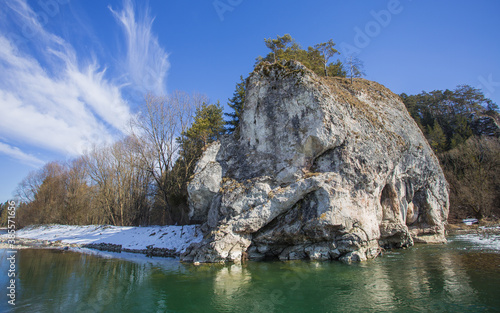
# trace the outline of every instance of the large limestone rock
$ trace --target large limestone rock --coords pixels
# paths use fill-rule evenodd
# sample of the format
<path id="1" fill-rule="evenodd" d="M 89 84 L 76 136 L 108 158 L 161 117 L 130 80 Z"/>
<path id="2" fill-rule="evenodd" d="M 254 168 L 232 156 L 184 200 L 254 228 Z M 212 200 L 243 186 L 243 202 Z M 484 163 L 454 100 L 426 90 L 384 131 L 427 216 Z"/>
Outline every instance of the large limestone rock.
<path id="1" fill-rule="evenodd" d="M 192 245 L 182 257 L 185 262 L 219 262 L 276 257 L 282 260 L 300 259 L 358 261 L 377 256 L 382 247 L 405 247 L 417 242 L 445 242 L 444 226 L 448 213 L 448 188 L 437 159 L 420 131 L 397 96 L 380 84 L 362 79 L 349 80 L 340 78 L 320 78 L 299 63 L 289 62 L 285 64 L 262 65 L 253 72 L 248 80 L 245 106 L 239 134 L 228 136 L 208 148 L 199 162 L 193 179 L 188 188 L 192 220 L 203 223 L 205 238 L 201 243 Z"/>

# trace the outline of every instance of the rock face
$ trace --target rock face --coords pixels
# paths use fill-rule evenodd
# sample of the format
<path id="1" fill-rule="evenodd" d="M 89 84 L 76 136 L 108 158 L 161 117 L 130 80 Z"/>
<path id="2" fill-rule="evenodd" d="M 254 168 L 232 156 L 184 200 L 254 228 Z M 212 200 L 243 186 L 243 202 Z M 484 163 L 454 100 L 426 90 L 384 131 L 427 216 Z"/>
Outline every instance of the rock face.
<path id="1" fill-rule="evenodd" d="M 421 132 L 398 97 L 380 84 L 362 79 L 349 80 L 341 78 L 320 78 L 296 61 L 283 64 L 265 64 L 255 69 L 248 80 L 246 98 L 239 133 L 228 136 L 208 148 L 197 165 L 193 179 L 188 187 L 191 219 L 203 224 L 204 240 L 189 247 L 180 259 L 189 262 L 238 262 L 244 259 L 278 258 L 282 260 L 305 259 L 321 260 L 338 259 L 347 262 L 364 260 L 377 256 L 382 247 L 405 247 L 417 242 L 445 242 L 444 226 L 448 213 L 448 187 L 438 161 Z"/>

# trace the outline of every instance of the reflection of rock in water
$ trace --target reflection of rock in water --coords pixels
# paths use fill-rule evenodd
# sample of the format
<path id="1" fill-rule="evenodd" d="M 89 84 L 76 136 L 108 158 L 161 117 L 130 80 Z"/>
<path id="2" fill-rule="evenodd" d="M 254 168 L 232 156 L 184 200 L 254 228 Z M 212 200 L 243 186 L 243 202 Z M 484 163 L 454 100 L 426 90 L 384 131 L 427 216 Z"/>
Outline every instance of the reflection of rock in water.
<path id="1" fill-rule="evenodd" d="M 351 302 L 360 305 L 365 305 L 372 311 L 388 311 L 401 309 L 408 303 L 408 311 L 413 311 L 417 308 L 427 308 L 432 311 L 439 310 L 447 311 L 447 304 L 440 300 L 443 296 L 450 301 L 456 301 L 459 306 L 461 301 L 475 303 L 476 291 L 470 283 L 471 279 L 467 270 L 470 266 L 461 261 L 462 256 L 453 251 L 443 249 L 437 253 L 430 253 L 415 251 L 406 251 L 404 256 L 399 253 L 388 253 L 381 262 L 371 262 L 365 271 L 360 271 L 361 278 L 358 280 L 366 283 L 359 288 L 354 288 L 348 296 L 347 303 Z M 336 300 L 332 297 L 331 301 Z"/>
<path id="2" fill-rule="evenodd" d="M 463 299 L 468 297 L 472 299 L 475 297 L 474 290 L 469 284 L 470 280 L 467 273 L 466 268 L 461 262 L 457 260 L 458 255 L 453 255 L 449 253 L 440 253 L 435 256 L 439 263 L 442 270 L 443 282 L 444 282 L 443 291 L 447 293 L 451 297 L 459 299 Z"/>
<path id="3" fill-rule="evenodd" d="M 230 296 L 235 293 L 239 291 L 239 289 L 250 282 L 251 278 L 251 274 L 240 265 L 234 265 L 222 268 L 217 274 L 215 278 L 214 291 L 216 294 Z"/>
<path id="4" fill-rule="evenodd" d="M 214 295 L 213 300 L 222 311 L 232 312 L 235 307 L 239 307 L 242 300 L 238 297 L 245 293 L 244 289 L 250 287 L 251 280 L 251 276 L 249 271 L 245 269 L 240 265 L 234 264 L 235 265 L 222 267 L 216 274 L 214 280 Z"/>
<path id="5" fill-rule="evenodd" d="M 67 252 L 43 250 L 23 250 L 18 252 L 19 282 L 23 287 L 20 303 L 31 312 L 159 312 L 379 312 L 496 312 L 500 306 L 498 295 L 500 255 L 469 250 L 465 242 L 453 242 L 448 245 L 423 245 L 407 250 L 394 250 L 375 260 L 350 266 L 336 262 L 247 262 L 244 266 L 204 265 L 183 265 L 173 259 L 165 268 L 161 264 L 167 260 L 150 263 L 151 259 L 142 257 L 145 262 L 138 263 L 99 258 Z M 0 266 L 5 269 L 5 263 L 0 250 Z"/>

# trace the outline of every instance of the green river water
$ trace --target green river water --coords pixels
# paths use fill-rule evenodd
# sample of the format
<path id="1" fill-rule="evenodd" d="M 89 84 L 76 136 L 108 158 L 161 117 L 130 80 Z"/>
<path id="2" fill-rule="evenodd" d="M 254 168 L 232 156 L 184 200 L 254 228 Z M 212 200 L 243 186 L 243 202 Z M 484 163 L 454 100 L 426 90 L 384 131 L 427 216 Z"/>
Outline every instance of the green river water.
<path id="1" fill-rule="evenodd" d="M 119 254 L 119 258 L 111 257 L 118 254 L 107 253 L 105 257 L 69 251 L 27 249 L 18 251 L 16 257 L 16 306 L 9 305 L 6 293 L 8 265 L 8 250 L 0 250 L 1 270 L 0 281 L 4 290 L 0 307 L 0 311 L 13 312 L 500 312 L 500 254 L 497 250 L 477 249 L 477 244 L 453 238 L 447 245 L 419 245 L 406 250 L 397 250 L 385 253 L 382 257 L 360 264 L 346 265 L 339 262 L 251 262 L 241 265 L 200 265 L 182 264 L 176 259 L 150 258 L 140 255 Z"/>

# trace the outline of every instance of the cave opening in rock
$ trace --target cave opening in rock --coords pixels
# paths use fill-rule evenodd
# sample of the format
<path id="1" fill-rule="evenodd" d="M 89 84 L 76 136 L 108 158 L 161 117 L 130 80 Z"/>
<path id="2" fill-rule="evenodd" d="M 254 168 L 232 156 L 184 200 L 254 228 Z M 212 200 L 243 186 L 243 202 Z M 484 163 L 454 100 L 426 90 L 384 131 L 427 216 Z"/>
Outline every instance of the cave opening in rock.
<path id="1" fill-rule="evenodd" d="M 395 222 L 399 211 L 399 207 L 397 199 L 397 194 L 395 189 L 392 184 L 386 184 L 383 189 L 381 193 L 380 199 L 380 203 L 383 209 L 383 220 L 387 220 Z"/>

